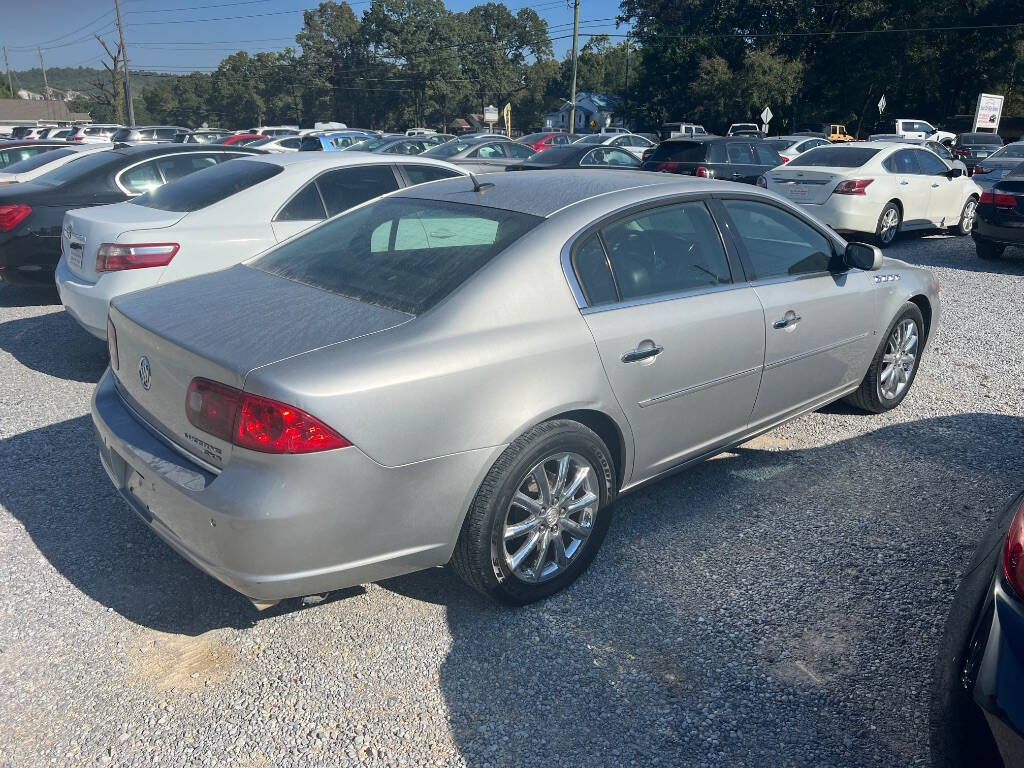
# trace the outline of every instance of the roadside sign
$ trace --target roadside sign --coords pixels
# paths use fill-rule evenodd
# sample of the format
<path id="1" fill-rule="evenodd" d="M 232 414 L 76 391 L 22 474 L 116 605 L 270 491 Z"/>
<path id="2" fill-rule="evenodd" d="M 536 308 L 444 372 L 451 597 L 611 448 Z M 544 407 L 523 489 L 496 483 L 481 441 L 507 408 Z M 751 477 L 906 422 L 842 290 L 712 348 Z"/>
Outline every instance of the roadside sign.
<path id="1" fill-rule="evenodd" d="M 886 99 L 884 93 L 880 99 L 878 103 L 878 108 L 879 114 L 883 113 L 887 104 Z"/>
<path id="2" fill-rule="evenodd" d="M 762 112 L 760 116 L 764 124 L 767 124 L 772 120 L 773 114 L 767 105 Z"/>
<path id="3" fill-rule="evenodd" d="M 498 109 L 492 105 L 484 107 L 484 123 L 495 123 L 498 119 Z"/>
<path id="4" fill-rule="evenodd" d="M 975 129 L 989 129 L 994 131 L 998 130 L 1004 100 L 1002 95 L 998 95 L 981 93 L 978 98 L 974 126 Z"/>

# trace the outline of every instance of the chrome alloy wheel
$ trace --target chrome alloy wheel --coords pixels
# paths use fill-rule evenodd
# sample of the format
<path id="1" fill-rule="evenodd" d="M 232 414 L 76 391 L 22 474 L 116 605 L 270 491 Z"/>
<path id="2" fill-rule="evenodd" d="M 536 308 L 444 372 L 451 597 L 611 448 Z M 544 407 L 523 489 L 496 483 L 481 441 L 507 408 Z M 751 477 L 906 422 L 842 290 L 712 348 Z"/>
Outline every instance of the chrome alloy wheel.
<path id="1" fill-rule="evenodd" d="M 894 208 L 890 208 L 883 213 L 880 229 L 880 239 L 885 243 L 889 243 L 894 239 L 898 229 L 899 223 L 899 212 Z"/>
<path id="2" fill-rule="evenodd" d="M 916 323 L 910 317 L 900 321 L 890 334 L 882 361 L 882 369 L 879 381 L 879 389 L 882 397 L 892 400 L 900 396 L 907 387 L 916 365 L 917 357 L 918 332 Z"/>
<path id="3" fill-rule="evenodd" d="M 977 203 L 974 199 L 970 199 L 965 205 L 963 212 L 961 226 L 961 231 L 965 233 L 970 233 L 973 227 L 975 216 L 976 218 Z"/>
<path id="4" fill-rule="evenodd" d="M 502 552 L 506 565 L 517 578 L 528 583 L 544 582 L 563 572 L 583 550 L 583 546 L 592 530 L 600 499 L 596 471 L 588 460 L 576 453 L 559 453 L 546 458 L 531 469 L 521 481 L 506 512 L 502 533 Z"/>

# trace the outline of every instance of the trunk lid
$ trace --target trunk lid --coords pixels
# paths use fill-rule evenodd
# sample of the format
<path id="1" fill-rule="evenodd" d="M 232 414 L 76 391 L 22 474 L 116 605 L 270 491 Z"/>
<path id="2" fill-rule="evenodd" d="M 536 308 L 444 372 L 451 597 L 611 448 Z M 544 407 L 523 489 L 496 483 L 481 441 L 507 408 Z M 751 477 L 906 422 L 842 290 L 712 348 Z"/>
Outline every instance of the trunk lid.
<path id="1" fill-rule="evenodd" d="M 65 214 L 61 237 L 61 248 L 71 272 L 78 277 L 94 282 L 98 277 L 95 267 L 97 250 L 100 244 L 117 241 L 119 236 L 127 231 L 160 229 L 172 226 L 182 219 L 187 213 L 154 209 L 128 202 L 71 210 Z"/>
<path id="2" fill-rule="evenodd" d="M 852 177 L 849 173 L 850 169 L 826 168 L 815 169 L 795 167 L 791 164 L 784 167 L 778 167 L 765 173 L 771 189 L 797 203 L 820 204 L 826 202 L 838 184 Z M 799 163 L 799 157 L 791 162 Z"/>
<path id="3" fill-rule="evenodd" d="M 180 447 L 216 468 L 225 466 L 230 458 L 232 445 L 199 430 L 188 421 L 185 408 L 187 390 L 192 378 L 201 377 L 241 389 L 250 370 L 322 347 L 396 326 L 413 319 L 411 315 L 358 301 L 241 265 L 217 272 L 118 297 L 111 303 L 111 317 L 117 337 L 119 369 L 115 374 L 123 397 L 148 424 Z"/>

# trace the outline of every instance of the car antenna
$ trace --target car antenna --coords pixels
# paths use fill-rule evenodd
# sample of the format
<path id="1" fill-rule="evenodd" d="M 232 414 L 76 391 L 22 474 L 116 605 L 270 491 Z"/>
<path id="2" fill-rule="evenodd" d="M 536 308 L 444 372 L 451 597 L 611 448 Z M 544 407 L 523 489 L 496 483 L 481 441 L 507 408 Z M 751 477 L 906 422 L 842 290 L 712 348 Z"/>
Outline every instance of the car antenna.
<path id="1" fill-rule="evenodd" d="M 471 172 L 468 174 L 472 181 L 474 186 L 474 192 L 481 192 L 486 189 L 494 186 L 494 184 L 490 182 L 481 183 L 475 174 Z"/>

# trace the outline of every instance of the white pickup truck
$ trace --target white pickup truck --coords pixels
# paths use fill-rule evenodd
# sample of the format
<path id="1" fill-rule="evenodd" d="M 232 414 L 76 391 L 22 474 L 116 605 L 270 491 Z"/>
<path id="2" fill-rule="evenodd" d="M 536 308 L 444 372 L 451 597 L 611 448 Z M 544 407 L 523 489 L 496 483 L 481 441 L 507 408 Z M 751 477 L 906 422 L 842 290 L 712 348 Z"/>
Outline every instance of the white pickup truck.
<path id="1" fill-rule="evenodd" d="M 938 130 L 927 121 L 915 119 L 896 119 L 894 133 L 901 138 L 911 138 L 933 140 L 947 145 L 955 139 L 956 134 Z"/>

